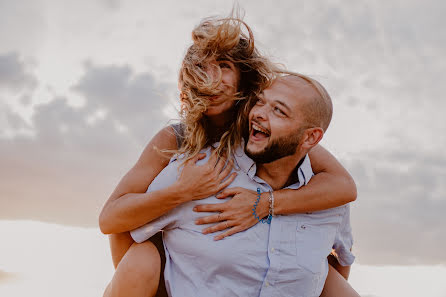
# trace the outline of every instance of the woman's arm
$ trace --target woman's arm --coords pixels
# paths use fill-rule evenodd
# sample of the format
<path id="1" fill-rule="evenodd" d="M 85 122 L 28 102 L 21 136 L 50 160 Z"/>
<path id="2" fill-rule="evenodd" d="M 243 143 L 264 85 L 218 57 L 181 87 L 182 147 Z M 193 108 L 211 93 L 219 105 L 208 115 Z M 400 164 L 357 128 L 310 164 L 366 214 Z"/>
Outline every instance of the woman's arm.
<path id="1" fill-rule="evenodd" d="M 289 214 L 316 211 L 336 207 L 350 202 L 355 201 L 357 194 L 355 182 L 347 171 L 337 160 L 333 155 L 320 145 L 316 145 L 309 153 L 313 171 L 315 174 L 311 179 L 307 186 L 299 188 L 299 190 L 285 189 L 274 191 L 274 210 L 275 214 Z"/>
<path id="2" fill-rule="evenodd" d="M 286 189 L 274 191 L 274 213 L 283 215 L 288 214 L 308 212 L 336 207 L 355 200 L 356 198 L 356 186 L 351 176 L 331 154 L 321 146 L 318 145 L 311 150 L 310 157 L 313 170 L 316 174 L 311 179 L 307 185 L 296 190 L 292 189 Z M 227 229 L 226 221 L 231 221 L 230 228 L 223 233 L 215 237 L 216 241 L 228 236 L 243 231 L 253 226 L 258 222 L 252 214 L 252 208 L 258 197 L 256 192 L 239 187 L 226 189 L 216 197 L 221 198 L 225 198 L 229 196 L 233 196 L 232 200 L 219 204 L 210 204 L 198 205 L 194 210 L 201 212 L 218 212 L 218 214 L 208 216 L 198 219 L 196 223 L 199 224 L 220 223 L 202 230 L 205 233 L 211 233 Z M 269 211 L 269 193 L 265 192 L 261 194 L 261 198 L 256 207 L 256 212 L 259 217 L 267 216 Z"/>
<path id="3" fill-rule="evenodd" d="M 147 188 L 154 179 L 168 163 L 171 156 L 161 154 L 157 149 L 167 149 L 172 150 L 177 148 L 175 135 L 172 127 L 165 127 L 148 144 L 136 163 L 122 179 L 105 204 L 99 218 L 99 227 L 104 234 L 119 233 L 135 229 L 159 217 L 180 204 L 188 201 L 207 197 L 216 193 L 227 186 L 235 177 L 235 173 L 223 182 L 224 178 L 229 174 L 231 169 L 230 165 L 223 170 L 225 159 L 218 160 L 212 156 L 206 164 L 199 166 L 194 163 L 205 156 L 200 154 L 186 163 L 177 182 L 161 190 L 147 193 Z"/>

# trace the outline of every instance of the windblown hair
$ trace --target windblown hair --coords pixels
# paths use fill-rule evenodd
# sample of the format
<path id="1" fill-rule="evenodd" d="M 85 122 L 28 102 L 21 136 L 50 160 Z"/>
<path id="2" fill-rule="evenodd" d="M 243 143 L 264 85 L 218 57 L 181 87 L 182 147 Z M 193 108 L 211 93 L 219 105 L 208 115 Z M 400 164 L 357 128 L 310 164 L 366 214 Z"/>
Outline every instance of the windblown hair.
<path id="1" fill-rule="evenodd" d="M 193 30 L 192 35 L 193 44 L 189 47 L 183 61 L 179 76 L 179 84 L 181 95 L 181 103 L 180 117 L 185 129 L 183 144 L 176 153 L 185 154 L 184 162 L 196 156 L 201 149 L 210 145 L 216 141 L 221 141 L 215 152 L 219 155 L 225 153 L 229 156 L 241 142 L 247 130 L 250 98 L 257 95 L 272 82 L 276 73 L 280 72 L 279 67 L 260 54 L 254 44 L 254 36 L 249 26 L 239 18 L 233 17 L 218 19 L 212 18 L 205 19 Z M 219 79 L 212 78 L 200 67 L 213 58 L 217 60 L 230 60 L 240 72 L 240 79 L 237 92 L 233 98 L 227 100 L 235 100 L 236 102 L 228 130 L 218 139 L 212 139 L 209 134 L 209 126 L 208 121 L 204 113 L 209 105 L 211 96 L 220 95 L 218 87 L 221 82 L 221 70 L 217 67 Z"/>

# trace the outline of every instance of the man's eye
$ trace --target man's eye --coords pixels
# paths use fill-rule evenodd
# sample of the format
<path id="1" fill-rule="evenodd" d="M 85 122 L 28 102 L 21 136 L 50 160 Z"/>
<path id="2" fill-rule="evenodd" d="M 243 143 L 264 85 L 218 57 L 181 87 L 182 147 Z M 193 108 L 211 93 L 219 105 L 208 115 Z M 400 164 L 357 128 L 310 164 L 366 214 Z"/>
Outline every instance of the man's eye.
<path id="1" fill-rule="evenodd" d="M 274 109 L 275 112 L 281 114 L 281 115 L 285 115 L 285 114 L 280 108 L 276 107 Z"/>

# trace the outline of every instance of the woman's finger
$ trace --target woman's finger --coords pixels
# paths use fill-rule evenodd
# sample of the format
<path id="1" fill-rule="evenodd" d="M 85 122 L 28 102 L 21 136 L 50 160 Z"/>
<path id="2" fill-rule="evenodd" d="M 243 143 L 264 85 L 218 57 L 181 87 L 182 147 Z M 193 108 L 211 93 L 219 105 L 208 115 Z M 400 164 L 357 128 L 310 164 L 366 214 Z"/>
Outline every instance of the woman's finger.
<path id="1" fill-rule="evenodd" d="M 209 204 L 198 205 L 193 208 L 193 211 L 200 212 L 222 212 L 225 210 L 226 202 L 225 203 Z"/>
<path id="2" fill-rule="evenodd" d="M 220 182 L 226 178 L 226 176 L 228 176 L 232 170 L 234 163 L 234 162 L 232 159 L 228 161 L 225 168 L 221 171 L 218 177 L 218 178 Z"/>
<path id="3" fill-rule="evenodd" d="M 196 161 L 204 159 L 206 156 L 206 154 L 204 153 L 200 153 L 195 157 L 197 157 Z"/>
<path id="4" fill-rule="evenodd" d="M 209 160 L 206 162 L 208 163 L 210 168 L 215 168 L 216 165 L 218 161 L 219 157 L 215 152 L 215 149 L 213 149 L 212 148 L 211 153 Z"/>
<path id="5" fill-rule="evenodd" d="M 227 159 L 223 157 L 220 157 L 218 161 L 217 162 L 217 163 L 214 168 L 214 171 L 218 174 L 220 174 L 223 169 L 224 165 L 225 166 Z"/>
<path id="6" fill-rule="evenodd" d="M 206 154 L 204 153 L 200 153 L 198 154 L 194 157 L 185 163 L 193 164 L 194 166 L 196 162 L 206 157 Z"/>
<path id="7" fill-rule="evenodd" d="M 237 175 L 236 171 L 235 173 L 234 171 L 229 177 L 218 186 L 218 192 L 224 189 L 228 186 L 233 182 Z M 228 196 L 229 195 L 223 196 L 217 195 L 217 198 L 224 198 Z"/>
<path id="8" fill-rule="evenodd" d="M 225 198 L 229 196 L 233 196 L 237 194 L 246 189 L 239 187 L 233 187 L 235 188 L 231 188 L 225 189 L 220 193 L 215 196 L 220 199 L 222 198 Z M 233 174 L 238 174 L 234 172 Z"/>

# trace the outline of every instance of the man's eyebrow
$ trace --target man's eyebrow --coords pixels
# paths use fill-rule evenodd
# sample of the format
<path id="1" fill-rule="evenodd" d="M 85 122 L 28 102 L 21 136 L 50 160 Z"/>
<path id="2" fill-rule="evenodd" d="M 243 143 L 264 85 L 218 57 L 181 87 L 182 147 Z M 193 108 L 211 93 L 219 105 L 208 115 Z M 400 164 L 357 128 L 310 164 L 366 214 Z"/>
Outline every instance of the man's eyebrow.
<path id="1" fill-rule="evenodd" d="M 282 106 L 286 109 L 287 109 L 288 112 L 291 112 L 291 110 L 289 106 L 284 102 L 278 99 L 273 99 L 272 101 L 277 103 Z M 264 93 L 265 92 L 261 92 L 257 97 L 263 100 L 265 100 Z"/>
<path id="2" fill-rule="evenodd" d="M 274 100 L 274 101 L 282 106 L 290 112 L 291 110 L 289 106 L 282 101 L 277 99 Z"/>

